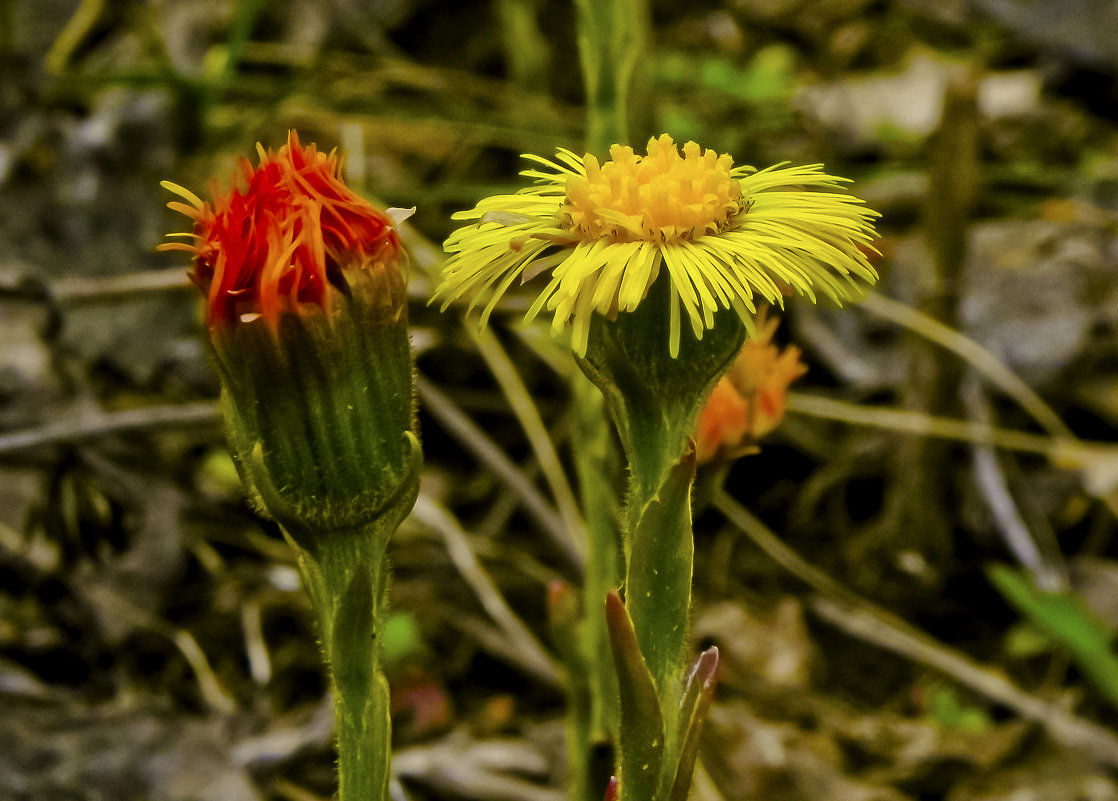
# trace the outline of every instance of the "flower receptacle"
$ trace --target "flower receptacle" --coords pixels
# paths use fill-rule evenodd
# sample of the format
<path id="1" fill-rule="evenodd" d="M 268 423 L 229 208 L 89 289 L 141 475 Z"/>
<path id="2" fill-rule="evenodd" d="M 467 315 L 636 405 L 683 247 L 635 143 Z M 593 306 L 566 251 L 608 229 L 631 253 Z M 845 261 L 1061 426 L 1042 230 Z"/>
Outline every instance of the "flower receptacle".
<path id="1" fill-rule="evenodd" d="M 602 392 L 630 463 L 633 482 L 650 490 L 685 450 L 694 430 L 695 421 L 708 395 L 740 350 L 748 332 L 744 323 L 733 310 L 723 310 L 702 339 L 682 337 L 678 356 L 672 356 L 665 344 L 669 329 L 663 323 L 670 316 L 673 303 L 670 283 L 663 278 L 654 282 L 642 304 L 631 312 L 618 313 L 614 320 L 597 315 L 590 326 L 587 354 L 577 362 L 583 371 Z M 658 454 L 663 458 L 649 459 L 651 454 Z"/>

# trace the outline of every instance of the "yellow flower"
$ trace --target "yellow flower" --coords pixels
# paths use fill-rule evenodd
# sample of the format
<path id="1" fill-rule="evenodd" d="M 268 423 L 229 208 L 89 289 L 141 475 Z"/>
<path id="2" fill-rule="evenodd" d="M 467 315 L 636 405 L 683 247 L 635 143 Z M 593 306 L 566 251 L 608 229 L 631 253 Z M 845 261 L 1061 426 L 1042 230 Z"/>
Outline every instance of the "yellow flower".
<path id="1" fill-rule="evenodd" d="M 490 196 L 453 219 L 475 221 L 453 232 L 443 245 L 450 255 L 434 297 L 446 307 L 456 299 L 468 297 L 471 310 L 483 301 L 482 326 L 511 283 L 549 273 L 550 279 L 525 316 L 528 322 L 545 309 L 552 312 L 554 332 L 570 326 L 575 353 L 585 355 L 592 313 L 614 316 L 636 309 L 664 268 L 670 283 L 669 351 L 677 356 L 684 314 L 696 339 L 713 326 L 716 311 L 731 308 L 751 328 L 755 295 L 781 307 L 786 286 L 814 301 L 818 292 L 841 303 L 857 296 L 856 277 L 872 284 L 878 278 L 863 249 L 873 250 L 875 213 L 840 188 L 845 179 L 826 174 L 819 164 L 796 167 L 775 166 L 758 171 L 748 166 L 734 166 L 731 158 L 688 141 L 681 153 L 669 135 L 650 139 L 645 156 L 635 154 L 630 146 L 613 145 L 606 163 L 559 148 L 555 161 L 533 155 L 524 156 L 542 167 L 521 172 L 537 183 L 514 194 Z"/>

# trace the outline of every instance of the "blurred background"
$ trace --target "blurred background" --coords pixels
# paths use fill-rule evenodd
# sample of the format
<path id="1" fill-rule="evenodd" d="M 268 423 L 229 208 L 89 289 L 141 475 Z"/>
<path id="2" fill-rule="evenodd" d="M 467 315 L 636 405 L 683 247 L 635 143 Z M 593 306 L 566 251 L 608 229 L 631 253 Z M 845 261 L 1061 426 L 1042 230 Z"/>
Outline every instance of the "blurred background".
<path id="1" fill-rule="evenodd" d="M 0 801 L 329 799 L 333 789 L 330 709 L 307 602 L 282 537 L 248 510 L 224 446 L 194 291 L 181 255 L 153 252 L 166 233 L 184 229 L 158 182 L 167 178 L 204 195 L 212 175 L 224 191 L 239 159 L 282 144 L 293 127 L 304 141 L 344 150 L 350 184 L 383 206 L 418 207 L 406 230 L 427 470 L 419 507 L 394 544 L 393 618 L 388 636 L 400 798 L 553 801 L 563 798 L 562 668 L 546 633 L 547 584 L 580 580 L 569 490 L 549 459 L 569 468 L 568 359 L 542 332 L 519 327 L 525 297 L 512 292 L 488 338 L 425 306 L 453 212 L 520 185 L 521 154 L 583 148 L 585 115 L 572 3 L 559 0 L 173 0 L 0 0 Z M 700 476 L 696 515 L 696 644 L 719 644 L 725 659 L 693 797 L 707 801 L 1105 801 L 1118 798 L 1118 663 L 1109 646 L 1118 621 L 1118 336 L 1118 4 L 1110 0 L 651 0 L 652 46 L 643 63 L 634 146 L 660 131 L 734 155 L 736 163 L 823 162 L 882 214 L 878 291 L 847 312 L 790 301 L 778 339 L 801 347 L 810 372 L 796 384 L 782 428 L 723 475 Z"/>

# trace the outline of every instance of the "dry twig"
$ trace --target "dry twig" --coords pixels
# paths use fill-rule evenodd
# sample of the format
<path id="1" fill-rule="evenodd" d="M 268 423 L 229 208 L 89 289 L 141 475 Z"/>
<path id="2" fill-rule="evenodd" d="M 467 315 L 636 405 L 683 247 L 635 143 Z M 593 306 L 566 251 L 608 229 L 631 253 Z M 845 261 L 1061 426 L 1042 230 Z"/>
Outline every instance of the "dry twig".
<path id="1" fill-rule="evenodd" d="M 721 489 L 714 494 L 713 504 L 756 545 L 776 562 L 816 591 L 809 605 L 820 617 L 848 634 L 940 672 L 989 699 L 1042 726 L 1052 739 L 1068 747 L 1075 748 L 1108 766 L 1118 767 L 1118 736 L 1109 730 L 1073 714 L 1061 706 L 1036 697 L 1017 686 L 995 669 L 981 664 L 931 637 L 900 618 L 862 598 L 809 563 L 785 544 L 757 518 Z"/>

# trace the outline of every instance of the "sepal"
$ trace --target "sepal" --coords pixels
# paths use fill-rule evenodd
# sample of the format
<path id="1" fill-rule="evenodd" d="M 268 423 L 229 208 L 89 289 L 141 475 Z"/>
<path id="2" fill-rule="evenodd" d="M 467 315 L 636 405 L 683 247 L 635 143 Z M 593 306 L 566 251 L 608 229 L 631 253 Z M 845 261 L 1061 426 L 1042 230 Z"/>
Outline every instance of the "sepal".
<path id="1" fill-rule="evenodd" d="M 748 330 L 734 310 L 719 312 L 713 327 L 705 332 L 702 339 L 682 337 L 678 356 L 670 356 L 663 340 L 667 330 L 664 324 L 674 306 L 668 276 L 661 276 L 651 287 L 647 297 L 631 312 L 617 314 L 614 320 L 596 314 L 591 323 L 586 356 L 578 360 L 580 368 L 603 393 L 630 462 L 634 481 L 648 490 L 657 485 L 660 473 L 683 452 L 694 431 L 695 421 L 713 387 L 740 351 Z M 647 458 L 650 451 L 662 454 L 658 461 Z"/>
<path id="2" fill-rule="evenodd" d="M 685 683 L 680 705 L 679 753 L 671 786 L 664 797 L 666 801 L 687 801 L 698 752 L 700 737 L 713 696 L 719 659 L 718 648 L 713 646 L 700 654 L 693 665 Z"/>
<path id="3" fill-rule="evenodd" d="M 403 273 L 378 263 L 367 268 L 346 270 L 347 293 L 336 297 L 329 312 L 316 307 L 282 316 L 274 327 L 265 317 L 211 328 L 210 344 L 222 379 L 225 414 L 235 462 L 255 502 L 292 532 L 352 529 L 366 525 L 414 490 L 422 457 L 414 431 L 413 368 L 407 329 Z"/>
<path id="4" fill-rule="evenodd" d="M 621 792 L 624 799 L 647 799 L 651 801 L 657 798 L 665 746 L 665 729 L 657 692 L 633 627 L 633 623 L 618 592 L 611 590 L 606 601 L 606 615 L 620 692 L 620 720 Z"/>

